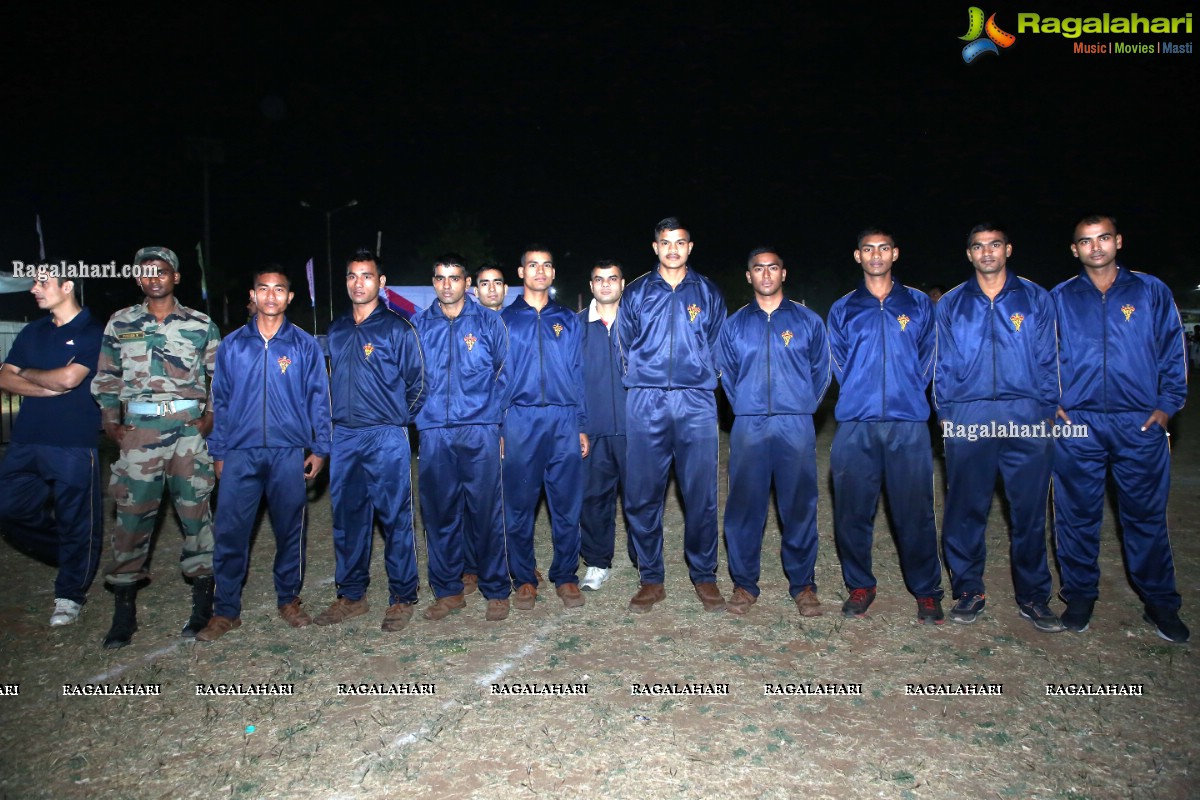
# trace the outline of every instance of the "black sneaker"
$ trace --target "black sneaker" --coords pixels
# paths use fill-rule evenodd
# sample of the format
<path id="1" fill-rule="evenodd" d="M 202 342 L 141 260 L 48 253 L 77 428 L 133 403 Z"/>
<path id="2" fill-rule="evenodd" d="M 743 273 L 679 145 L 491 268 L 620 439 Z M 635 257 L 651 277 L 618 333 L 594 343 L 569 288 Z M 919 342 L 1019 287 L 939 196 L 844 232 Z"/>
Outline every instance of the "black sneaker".
<path id="1" fill-rule="evenodd" d="M 1059 632 L 1064 630 L 1065 626 L 1058 616 L 1053 613 L 1045 602 L 1029 602 L 1018 605 L 1020 617 L 1030 621 L 1038 630 L 1045 632 Z"/>
<path id="2" fill-rule="evenodd" d="M 842 606 L 843 616 L 861 618 L 865 616 L 867 610 L 876 597 L 876 588 L 860 588 L 852 589 L 848 598 Z"/>
<path id="3" fill-rule="evenodd" d="M 1156 607 L 1147 605 L 1143 617 L 1145 621 L 1155 625 L 1158 636 L 1167 641 L 1178 643 L 1187 643 L 1190 638 L 1190 632 L 1186 625 L 1180 619 L 1177 610 L 1160 607 Z"/>
<path id="4" fill-rule="evenodd" d="M 943 625 L 945 620 L 940 599 L 930 597 L 917 598 L 917 619 L 919 623 L 926 624 Z"/>
<path id="5" fill-rule="evenodd" d="M 1076 600 L 1067 602 L 1067 607 L 1060 620 L 1066 630 L 1078 633 L 1082 633 L 1088 630 L 1095 605 L 1095 600 Z"/>
<path id="6" fill-rule="evenodd" d="M 960 596 L 950 612 L 950 619 L 956 623 L 965 624 L 974 623 L 984 608 L 986 603 L 985 594 L 980 594 L 965 593 Z"/>

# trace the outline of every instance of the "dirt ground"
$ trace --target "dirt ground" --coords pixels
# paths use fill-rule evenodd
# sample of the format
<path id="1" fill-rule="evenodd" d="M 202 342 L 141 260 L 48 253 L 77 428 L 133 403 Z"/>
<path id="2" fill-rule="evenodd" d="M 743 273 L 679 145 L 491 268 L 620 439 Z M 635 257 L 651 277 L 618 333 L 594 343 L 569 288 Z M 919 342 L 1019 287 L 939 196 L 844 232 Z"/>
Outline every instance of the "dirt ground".
<path id="1" fill-rule="evenodd" d="M 811 620 L 798 617 L 779 564 L 777 522 L 767 524 L 761 600 L 746 618 L 702 613 L 682 562 L 682 517 L 673 493 L 667 498 L 667 600 L 648 615 L 634 618 L 624 610 L 637 585 L 636 572 L 625 562 L 582 609 L 567 612 L 549 590 L 531 613 L 515 611 L 504 624 L 485 623 L 478 593 L 463 611 L 436 624 L 418 617 L 403 634 L 384 634 L 378 627 L 387 600 L 380 546 L 375 551 L 370 614 L 333 628 L 288 629 L 275 615 L 270 573 L 274 542 L 265 520 L 256 542 L 241 628 L 212 645 L 185 644 L 176 634 L 187 616 L 189 595 L 175 568 L 179 540 L 175 520 L 164 514 L 151 586 L 139 594 L 139 630 L 131 647 L 113 652 L 99 647 L 111 615 L 111 598 L 97 583 L 77 625 L 49 629 L 54 571 L 0 544 L 0 685 L 19 685 L 19 695 L 0 695 L 0 797 L 257 798 L 493 797 L 1006 798 L 1197 798 L 1198 674 L 1193 645 L 1168 645 L 1141 618 L 1141 605 L 1126 581 L 1110 512 L 1103 539 L 1101 601 L 1087 633 L 1040 634 L 1016 615 L 1007 565 L 1007 527 L 996 501 L 989 529 L 989 606 L 976 625 L 916 625 L 914 601 L 904 589 L 884 514 L 879 514 L 875 552 L 880 595 L 866 620 L 845 620 L 837 612 L 845 594 L 834 547 L 826 475 L 834 423 L 828 414 L 817 427 L 822 484 L 818 579 L 827 614 Z M 1194 405 L 1176 419 L 1170 524 L 1185 619 L 1200 631 L 1200 412 Z M 305 599 L 314 614 L 334 598 L 328 492 L 313 500 Z M 159 696 L 64 696 L 64 684 L 160 684 Z M 197 696 L 196 685 L 219 684 L 293 684 L 292 696 Z M 1141 696 L 1047 696 L 1047 684 L 1138 685 Z M 338 685 L 359 684 L 434 684 L 433 695 L 346 696 Z M 728 685 L 727 694 L 633 696 L 631 686 L 651 683 Z M 491 684 L 586 684 L 586 695 L 491 694 Z M 1000 694 L 931 696 L 906 695 L 908 684 L 1001 685 Z M 764 696 L 764 684 L 831 684 L 843 694 Z M 549 525 L 543 508 L 538 529 L 538 560 L 549 564 Z M 721 588 L 730 590 L 722 556 Z"/>

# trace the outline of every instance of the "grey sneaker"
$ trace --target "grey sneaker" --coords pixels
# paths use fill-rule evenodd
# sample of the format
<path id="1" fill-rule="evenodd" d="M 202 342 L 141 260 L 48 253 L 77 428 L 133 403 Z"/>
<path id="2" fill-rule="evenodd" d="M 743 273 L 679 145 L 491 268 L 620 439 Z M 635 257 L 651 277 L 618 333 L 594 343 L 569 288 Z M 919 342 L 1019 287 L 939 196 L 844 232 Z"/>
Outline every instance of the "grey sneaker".
<path id="1" fill-rule="evenodd" d="M 977 594 L 965 593 L 960 596 L 955 604 L 951 609 L 949 614 L 951 621 L 961 624 L 971 624 L 975 622 L 986 605 L 986 598 L 984 594 Z"/>
<path id="2" fill-rule="evenodd" d="M 65 626 L 76 622 L 81 610 L 81 605 L 69 599 L 63 598 L 56 598 L 54 611 L 49 621 L 49 625 L 53 627 Z"/>
<path id="3" fill-rule="evenodd" d="M 1045 602 L 1031 602 L 1018 605 L 1020 617 L 1030 621 L 1038 630 L 1045 632 L 1059 632 L 1066 629 L 1062 621 L 1050 609 Z"/>

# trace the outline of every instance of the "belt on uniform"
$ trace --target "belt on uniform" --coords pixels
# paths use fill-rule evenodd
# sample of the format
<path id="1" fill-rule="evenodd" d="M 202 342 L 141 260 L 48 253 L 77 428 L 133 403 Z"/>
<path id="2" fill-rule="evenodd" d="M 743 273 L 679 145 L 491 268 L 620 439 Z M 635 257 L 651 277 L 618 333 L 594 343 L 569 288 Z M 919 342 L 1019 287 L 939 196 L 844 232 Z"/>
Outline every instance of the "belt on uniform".
<path id="1" fill-rule="evenodd" d="M 169 414 L 190 410 L 199 407 L 199 400 L 176 400 L 160 402 L 151 402 L 131 401 L 126 404 L 126 413 L 144 416 L 165 416 Z"/>

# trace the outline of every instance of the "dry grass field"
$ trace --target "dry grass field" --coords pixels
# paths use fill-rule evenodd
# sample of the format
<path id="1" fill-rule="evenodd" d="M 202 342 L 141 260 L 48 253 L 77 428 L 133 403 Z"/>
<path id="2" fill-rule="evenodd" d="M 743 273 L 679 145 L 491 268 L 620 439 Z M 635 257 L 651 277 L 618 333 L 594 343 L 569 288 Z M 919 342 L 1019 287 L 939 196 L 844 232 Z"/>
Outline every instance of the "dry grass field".
<path id="1" fill-rule="evenodd" d="M 188 592 L 175 571 L 179 535 L 171 514 L 163 516 L 152 585 L 140 593 L 139 630 L 132 646 L 112 653 L 100 648 L 112 605 L 98 581 L 78 624 L 50 630 L 53 570 L 0 545 L 0 684 L 19 685 L 19 695 L 0 696 L 0 797 L 237 798 L 513 797 L 681 798 L 1196 798 L 1200 702 L 1194 645 L 1170 645 L 1153 634 L 1124 576 L 1115 526 L 1105 522 L 1102 598 L 1088 633 L 1042 634 L 1017 616 L 1007 569 L 1006 525 L 997 501 L 989 530 L 989 606 L 976 625 L 918 626 L 881 511 L 875 550 L 880 595 L 866 620 L 846 620 L 836 613 L 845 595 L 832 538 L 829 498 L 822 482 L 818 577 L 827 615 L 809 620 L 797 616 L 778 562 L 778 531 L 772 518 L 766 534 L 762 599 L 745 618 L 702 613 L 682 565 L 682 518 L 673 493 L 667 500 L 668 600 L 643 618 L 624 611 L 638 579 L 628 563 L 580 609 L 567 612 L 549 591 L 531 612 L 515 611 L 503 624 L 484 623 L 481 596 L 472 595 L 465 610 L 434 624 L 419 617 L 400 635 L 378 629 L 386 601 L 381 548 L 376 548 L 370 614 L 335 628 L 288 629 L 275 615 L 270 573 L 274 542 L 264 519 L 255 548 L 242 627 L 210 646 L 182 642 L 176 635 L 187 614 Z M 1177 419 L 1171 521 L 1185 619 L 1200 631 L 1200 414 L 1193 407 Z M 313 499 L 305 600 L 314 614 L 333 599 L 328 493 Z M 158 696 L 64 696 L 64 684 L 158 684 Z M 1047 696 L 1046 684 L 1136 684 L 1139 696 Z M 291 685 L 291 696 L 197 696 L 197 684 Z M 965 696 L 910 695 L 909 684 L 999 685 L 999 693 Z M 421 685 L 434 693 L 366 696 L 339 694 L 339 684 Z M 586 694 L 493 694 L 492 685 L 583 684 Z M 633 695 L 634 685 L 699 683 L 719 694 Z M 832 685 L 838 695 L 764 695 L 766 684 Z M 818 429 L 823 482 L 834 422 L 826 417 Z M 539 560 L 549 563 L 548 522 L 539 517 Z"/>

